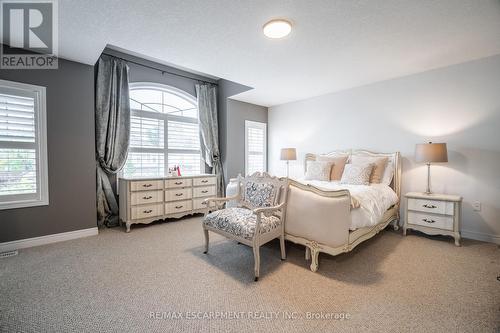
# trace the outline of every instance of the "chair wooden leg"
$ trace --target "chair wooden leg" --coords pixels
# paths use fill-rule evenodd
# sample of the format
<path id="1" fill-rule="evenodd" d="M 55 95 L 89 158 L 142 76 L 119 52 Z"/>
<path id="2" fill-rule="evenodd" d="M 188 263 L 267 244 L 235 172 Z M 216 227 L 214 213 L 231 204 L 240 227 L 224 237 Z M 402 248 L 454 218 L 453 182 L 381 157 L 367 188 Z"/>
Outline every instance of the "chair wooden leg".
<path id="1" fill-rule="evenodd" d="M 281 256 L 281 260 L 285 260 L 286 258 L 285 240 L 285 239 L 283 235 L 280 238 L 280 244 Z"/>
<path id="2" fill-rule="evenodd" d="M 260 248 L 259 246 L 255 246 L 253 247 L 254 257 L 254 265 L 255 281 L 258 281 L 260 274 Z"/>
<path id="3" fill-rule="evenodd" d="M 207 229 L 204 229 L 205 245 L 205 251 L 202 253 L 206 254 L 208 253 L 209 241 L 209 233 Z"/>

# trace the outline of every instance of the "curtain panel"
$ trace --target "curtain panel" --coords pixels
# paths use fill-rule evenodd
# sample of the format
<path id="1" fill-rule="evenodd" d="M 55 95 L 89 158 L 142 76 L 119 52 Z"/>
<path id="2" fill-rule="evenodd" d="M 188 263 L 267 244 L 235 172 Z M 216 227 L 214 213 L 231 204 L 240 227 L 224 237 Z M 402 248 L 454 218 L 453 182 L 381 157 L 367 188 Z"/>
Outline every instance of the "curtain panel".
<path id="1" fill-rule="evenodd" d="M 213 174 L 217 176 L 217 182 L 218 196 L 224 196 L 224 184 L 223 171 L 219 148 L 217 106 L 217 86 L 206 84 L 196 84 L 196 90 L 199 115 L 200 134 L 201 156 L 204 161 L 211 169 Z"/>
<path id="2" fill-rule="evenodd" d="M 96 143 L 97 181 L 97 210 L 98 226 L 113 226 L 118 225 L 118 208 L 117 197 L 112 188 L 109 177 L 115 177 L 116 173 L 120 171 L 126 162 L 130 138 L 130 112 L 129 89 L 129 68 L 125 61 L 108 56 L 102 55 L 98 61 L 95 91 L 95 121 Z"/>

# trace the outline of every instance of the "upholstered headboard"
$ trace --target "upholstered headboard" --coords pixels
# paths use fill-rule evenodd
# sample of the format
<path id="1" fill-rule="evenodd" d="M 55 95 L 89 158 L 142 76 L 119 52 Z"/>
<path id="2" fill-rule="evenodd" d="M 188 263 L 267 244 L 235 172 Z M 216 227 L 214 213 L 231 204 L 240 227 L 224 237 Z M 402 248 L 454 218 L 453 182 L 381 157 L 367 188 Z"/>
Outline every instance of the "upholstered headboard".
<path id="1" fill-rule="evenodd" d="M 394 167 L 394 174 L 392 182 L 389 186 L 395 191 L 399 198 L 401 198 L 401 160 L 399 152 L 389 153 L 380 153 L 372 152 L 364 150 L 338 150 L 323 154 L 318 154 L 308 153 L 305 155 L 304 168 L 305 171 L 307 167 L 307 161 L 312 161 L 316 160 L 316 155 L 327 156 L 332 156 L 347 155 L 349 156 L 348 163 L 349 163 L 352 155 L 359 156 L 384 157 L 387 157 L 389 161 L 393 163 Z"/>

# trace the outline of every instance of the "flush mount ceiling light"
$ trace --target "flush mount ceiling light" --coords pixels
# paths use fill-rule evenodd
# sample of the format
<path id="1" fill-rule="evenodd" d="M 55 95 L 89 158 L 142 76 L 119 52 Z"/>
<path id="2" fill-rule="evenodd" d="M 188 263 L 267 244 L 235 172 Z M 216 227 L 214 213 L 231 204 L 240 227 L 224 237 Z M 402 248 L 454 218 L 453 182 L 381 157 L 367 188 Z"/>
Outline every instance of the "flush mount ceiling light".
<path id="1" fill-rule="evenodd" d="M 292 26 L 290 22 L 286 20 L 282 19 L 275 19 L 277 20 L 272 20 L 266 23 L 263 27 L 263 31 L 265 36 L 269 38 L 275 39 L 282 38 L 288 35 L 291 31 Z"/>

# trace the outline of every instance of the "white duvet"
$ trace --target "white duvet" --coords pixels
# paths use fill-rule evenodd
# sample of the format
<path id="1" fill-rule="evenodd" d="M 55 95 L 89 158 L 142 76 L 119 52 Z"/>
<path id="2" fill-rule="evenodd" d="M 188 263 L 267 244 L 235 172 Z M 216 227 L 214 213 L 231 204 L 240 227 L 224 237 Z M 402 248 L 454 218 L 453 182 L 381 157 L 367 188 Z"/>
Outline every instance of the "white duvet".
<path id="1" fill-rule="evenodd" d="M 309 184 L 326 191 L 333 191 L 345 189 L 349 190 L 352 198 L 359 203 L 359 208 L 353 208 L 351 211 L 351 219 L 350 230 L 376 225 L 380 220 L 386 211 L 392 206 L 398 202 L 397 194 L 388 185 L 382 184 L 360 185 L 353 185 L 341 184 L 337 181 L 322 181 L 295 179 L 304 184 Z"/>

